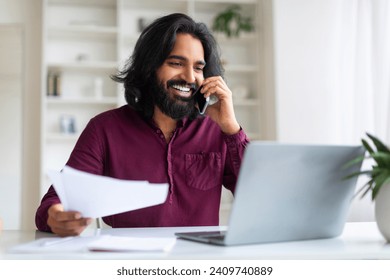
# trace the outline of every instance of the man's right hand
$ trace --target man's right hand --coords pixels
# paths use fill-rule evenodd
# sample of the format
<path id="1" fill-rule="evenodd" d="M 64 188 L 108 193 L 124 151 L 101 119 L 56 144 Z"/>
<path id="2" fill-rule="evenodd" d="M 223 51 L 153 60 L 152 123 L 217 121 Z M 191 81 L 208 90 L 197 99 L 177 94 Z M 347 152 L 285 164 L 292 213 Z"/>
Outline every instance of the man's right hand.
<path id="1" fill-rule="evenodd" d="M 82 218 L 80 213 L 75 211 L 71 211 L 65 212 L 63 208 L 62 204 L 53 204 L 48 210 L 48 220 L 47 222 L 50 227 L 52 232 L 62 237 L 67 236 L 73 236 L 80 235 L 83 230 L 92 222 L 92 218 Z"/>

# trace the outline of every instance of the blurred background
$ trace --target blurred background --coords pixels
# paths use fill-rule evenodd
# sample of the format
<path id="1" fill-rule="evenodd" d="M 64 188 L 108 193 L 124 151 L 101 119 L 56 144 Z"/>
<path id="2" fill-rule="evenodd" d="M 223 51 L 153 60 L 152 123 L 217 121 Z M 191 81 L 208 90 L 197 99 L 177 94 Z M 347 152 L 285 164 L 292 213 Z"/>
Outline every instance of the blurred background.
<path id="1" fill-rule="evenodd" d="M 0 214 L 4 229 L 34 229 L 35 211 L 41 198 L 50 185 L 45 174 L 48 169 L 62 169 L 78 136 L 89 119 L 99 112 L 124 105 L 123 90 L 109 78 L 128 58 L 140 33 L 146 25 L 159 16 L 175 12 L 187 13 L 197 21 L 205 22 L 213 31 L 220 45 L 227 83 L 232 90 L 237 118 L 252 140 L 269 140 L 288 143 L 327 144 L 359 144 L 366 131 L 370 132 L 389 144 L 390 140 L 390 4 L 387 0 L 164 0 L 0 0 Z M 364 199 L 354 198 L 348 221 L 374 221 L 373 204 L 367 195 Z M 226 224 L 232 197 L 224 192 L 221 207 L 221 223 Z M 365 184 L 365 178 L 359 178 L 358 185 Z"/>

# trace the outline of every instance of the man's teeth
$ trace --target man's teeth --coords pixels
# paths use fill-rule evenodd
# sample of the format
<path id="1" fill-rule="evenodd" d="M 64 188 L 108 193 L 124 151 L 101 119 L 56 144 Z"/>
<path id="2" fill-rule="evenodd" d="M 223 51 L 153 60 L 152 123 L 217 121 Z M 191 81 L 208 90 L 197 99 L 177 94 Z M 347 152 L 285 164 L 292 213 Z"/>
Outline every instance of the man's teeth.
<path id="1" fill-rule="evenodd" d="M 190 88 L 178 85 L 172 85 L 172 87 L 178 90 L 185 92 L 189 92 L 190 90 Z"/>

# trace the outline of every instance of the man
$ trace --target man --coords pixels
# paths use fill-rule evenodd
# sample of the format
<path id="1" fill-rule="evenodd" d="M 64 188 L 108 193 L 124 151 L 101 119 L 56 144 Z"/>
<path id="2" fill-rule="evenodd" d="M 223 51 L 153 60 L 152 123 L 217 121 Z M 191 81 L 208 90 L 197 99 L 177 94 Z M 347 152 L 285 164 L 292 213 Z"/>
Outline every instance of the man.
<path id="1" fill-rule="evenodd" d="M 102 113 L 91 120 L 81 135 L 67 163 L 71 167 L 87 172 L 121 179 L 136 180 L 147 180 L 152 183 L 169 183 L 169 193 L 165 203 L 158 205 L 102 218 L 105 222 L 113 227 L 197 226 L 218 225 L 218 215 L 222 185 L 234 192 L 241 161 L 248 139 L 235 118 L 231 92 L 222 78 L 222 70 L 215 40 L 204 24 L 196 23 L 185 14 L 174 14 L 159 18 L 143 31 L 124 70 L 112 79 L 124 84 L 126 101 L 128 105 Z M 36 219 L 37 228 L 42 231 L 50 231 L 62 236 L 79 235 L 92 220 L 77 212 L 64 210 L 54 190 L 51 186 L 37 210 Z M 218 98 L 218 102 L 207 108 L 205 117 L 199 116 L 192 93 L 202 84 L 201 92 L 206 98 L 212 95 Z"/>

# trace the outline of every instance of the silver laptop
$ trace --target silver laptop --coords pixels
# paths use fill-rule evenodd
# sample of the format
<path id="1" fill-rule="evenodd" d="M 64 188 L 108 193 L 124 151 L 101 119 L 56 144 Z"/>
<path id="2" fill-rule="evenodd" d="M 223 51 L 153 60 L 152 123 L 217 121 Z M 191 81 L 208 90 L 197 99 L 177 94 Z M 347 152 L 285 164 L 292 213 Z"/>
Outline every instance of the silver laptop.
<path id="1" fill-rule="evenodd" d="M 340 235 L 345 224 L 350 204 L 354 194 L 357 178 L 344 180 L 344 176 L 361 169 L 360 164 L 345 169 L 345 165 L 348 161 L 364 154 L 364 149 L 360 146 L 302 145 L 290 145 L 255 141 L 250 143 L 247 147 L 241 167 L 227 231 L 209 232 L 189 232 L 175 233 L 178 237 L 186 239 L 220 245 L 236 245 L 300 240 L 330 238 Z"/>

